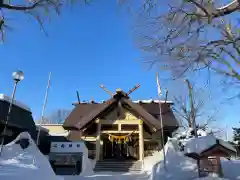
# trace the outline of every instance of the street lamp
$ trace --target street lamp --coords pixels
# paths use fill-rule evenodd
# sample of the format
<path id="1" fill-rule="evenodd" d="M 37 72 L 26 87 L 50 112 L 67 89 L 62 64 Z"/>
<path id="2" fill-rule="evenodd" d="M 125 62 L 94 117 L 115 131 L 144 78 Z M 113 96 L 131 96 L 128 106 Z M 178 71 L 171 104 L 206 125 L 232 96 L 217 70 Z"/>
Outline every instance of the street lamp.
<path id="1" fill-rule="evenodd" d="M 7 128 L 8 123 L 10 119 L 12 108 L 13 103 L 15 96 L 17 86 L 20 81 L 24 79 L 24 75 L 23 71 L 19 71 L 21 70 L 14 72 L 12 73 L 12 77 L 14 81 L 14 85 L 13 92 L 11 97 L 11 101 L 9 107 L 7 117 L 7 119 L 4 124 L 4 128 L 2 133 L 2 137 L 0 150 L 0 154 L 1 156 L 3 147 L 4 141 L 4 139 Z"/>

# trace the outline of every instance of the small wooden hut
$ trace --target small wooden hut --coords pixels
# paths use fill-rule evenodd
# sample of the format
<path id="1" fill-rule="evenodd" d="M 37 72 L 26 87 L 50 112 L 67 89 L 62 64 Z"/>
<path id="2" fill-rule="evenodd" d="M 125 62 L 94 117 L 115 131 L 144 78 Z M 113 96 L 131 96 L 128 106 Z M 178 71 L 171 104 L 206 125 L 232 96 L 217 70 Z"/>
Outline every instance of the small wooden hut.
<path id="1" fill-rule="evenodd" d="M 225 141 L 216 138 L 212 136 L 211 139 L 211 143 L 209 143 L 209 138 L 207 135 L 206 140 L 207 141 L 208 141 L 208 144 L 205 149 L 200 147 L 200 151 L 196 152 L 189 152 L 185 154 L 185 155 L 194 159 L 198 161 L 199 163 L 199 176 L 202 177 L 206 176 L 209 174 L 215 174 L 222 178 L 223 174 L 223 173 L 221 165 L 221 158 L 225 158 L 229 159 L 230 157 L 235 156 L 237 152 L 235 148 L 229 143 Z M 202 140 L 206 137 L 201 137 Z M 202 144 L 198 144 L 199 147 Z M 213 144 L 213 140 L 215 141 Z"/>

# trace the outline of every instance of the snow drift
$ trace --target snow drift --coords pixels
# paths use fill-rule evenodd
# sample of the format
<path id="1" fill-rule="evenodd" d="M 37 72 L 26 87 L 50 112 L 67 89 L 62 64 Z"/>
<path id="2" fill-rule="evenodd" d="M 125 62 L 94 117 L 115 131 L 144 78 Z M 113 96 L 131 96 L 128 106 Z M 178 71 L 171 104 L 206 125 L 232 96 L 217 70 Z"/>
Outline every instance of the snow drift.
<path id="1" fill-rule="evenodd" d="M 178 140 L 169 138 L 165 146 L 166 152 L 166 166 L 167 172 L 164 167 L 163 161 L 161 161 L 154 165 L 150 176 L 150 180 L 167 179 L 173 179 L 182 180 L 193 179 L 198 177 L 196 161 L 183 155 L 180 151 L 178 147 Z"/>
<path id="2" fill-rule="evenodd" d="M 16 139 L 10 143 L 4 146 L 3 149 L 2 154 L 0 158 L 0 179 L 14 180 L 18 179 L 19 180 L 33 180 L 31 179 L 40 180 L 61 180 L 64 178 L 56 176 L 50 165 L 48 159 L 40 152 L 38 148 L 34 142 L 31 138 L 30 134 L 26 132 L 22 132 Z M 25 143 L 21 143 L 22 140 L 25 140 Z"/>
<path id="3" fill-rule="evenodd" d="M 166 171 L 164 167 L 163 161 L 158 162 L 153 166 L 151 175 L 150 176 L 150 180 L 159 180 L 159 179 L 163 180 L 167 179 L 178 180 L 190 180 L 194 179 L 199 180 L 235 180 L 240 179 L 240 173 L 239 169 L 240 165 L 240 160 L 233 160 L 221 159 L 224 177 L 222 178 L 214 177 L 210 177 L 198 178 L 197 165 L 196 161 L 191 158 L 185 156 L 184 153 L 193 153 L 191 152 L 199 153 L 204 150 L 216 144 L 216 138 L 212 136 L 208 135 L 208 136 L 199 137 L 198 139 L 194 138 L 188 139 L 184 139 L 180 140 L 176 138 L 169 138 L 165 146 L 166 154 Z M 225 142 L 219 139 L 221 145 L 234 150 L 232 146 Z M 180 148 L 179 143 L 184 144 L 184 151 L 181 151 Z"/>
<path id="4" fill-rule="evenodd" d="M 82 168 L 82 172 L 79 174 L 82 176 L 90 175 L 93 174 L 94 162 L 89 159 L 88 156 L 88 150 L 86 146 L 84 145 L 83 153 Z"/>

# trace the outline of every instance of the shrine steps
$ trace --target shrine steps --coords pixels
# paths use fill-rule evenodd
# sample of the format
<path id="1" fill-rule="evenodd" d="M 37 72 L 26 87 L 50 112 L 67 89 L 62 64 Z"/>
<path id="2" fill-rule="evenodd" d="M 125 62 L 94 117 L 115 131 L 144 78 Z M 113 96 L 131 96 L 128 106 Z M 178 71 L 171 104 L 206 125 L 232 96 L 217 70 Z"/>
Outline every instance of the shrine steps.
<path id="1" fill-rule="evenodd" d="M 123 172 L 138 173 L 142 172 L 142 163 L 141 161 L 131 160 L 120 160 L 113 159 L 109 160 L 103 160 L 97 161 L 94 170 L 96 172 Z"/>

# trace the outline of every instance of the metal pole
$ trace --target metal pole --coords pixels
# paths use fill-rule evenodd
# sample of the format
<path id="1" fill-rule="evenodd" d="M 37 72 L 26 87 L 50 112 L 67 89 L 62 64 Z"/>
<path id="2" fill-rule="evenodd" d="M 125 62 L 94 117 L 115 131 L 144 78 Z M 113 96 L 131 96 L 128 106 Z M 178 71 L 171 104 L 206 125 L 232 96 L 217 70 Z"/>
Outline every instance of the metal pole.
<path id="1" fill-rule="evenodd" d="M 44 102 L 42 109 L 41 117 L 38 130 L 37 139 L 37 145 L 39 145 L 40 130 L 40 126 L 42 121 L 43 121 L 44 111 L 46 106 L 48 95 L 48 93 L 50 85 L 51 76 L 51 72 L 50 72 L 47 86 L 46 91 Z"/>
<path id="2" fill-rule="evenodd" d="M 162 145 L 163 155 L 164 161 L 164 165 L 165 171 L 167 171 L 166 164 L 166 158 L 165 149 L 164 145 L 165 147 L 164 138 L 164 134 L 163 125 L 162 110 L 161 105 L 160 96 L 158 96 L 159 98 L 159 107 L 160 115 L 161 129 L 161 133 Z M 166 91 L 166 99 L 167 97 L 168 91 Z M 166 103 L 166 100 L 165 101 Z"/>
<path id="3" fill-rule="evenodd" d="M 15 81 L 14 86 L 13 92 L 11 97 L 11 101 L 9 107 L 7 116 L 7 120 L 5 121 L 4 128 L 2 133 L 2 137 L 0 151 L 0 157 L 2 154 L 3 148 L 5 137 L 5 135 L 7 128 L 8 123 L 10 119 L 12 108 L 13 103 L 16 91 L 17 85 L 19 81 Z"/>

